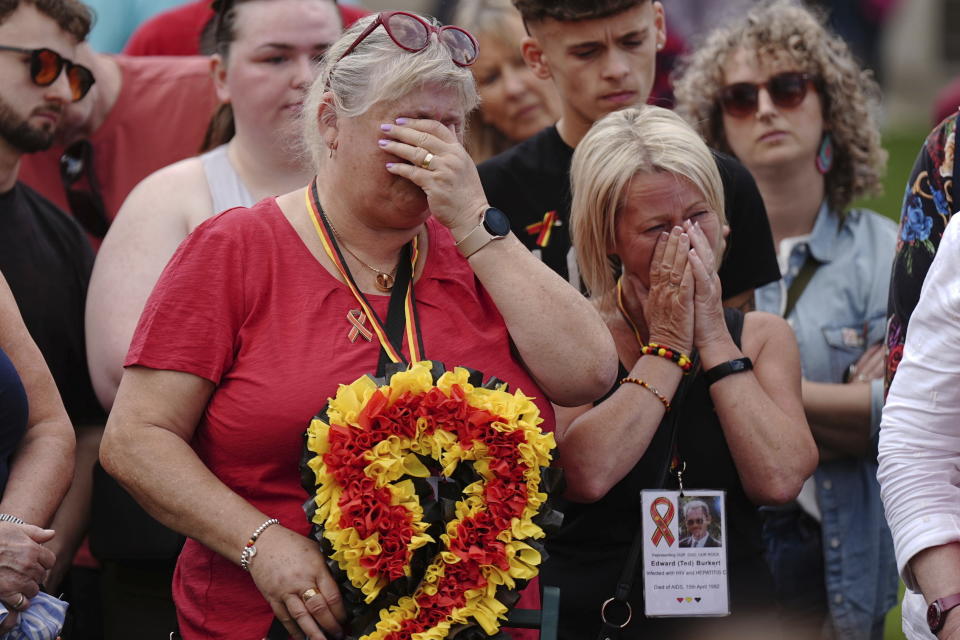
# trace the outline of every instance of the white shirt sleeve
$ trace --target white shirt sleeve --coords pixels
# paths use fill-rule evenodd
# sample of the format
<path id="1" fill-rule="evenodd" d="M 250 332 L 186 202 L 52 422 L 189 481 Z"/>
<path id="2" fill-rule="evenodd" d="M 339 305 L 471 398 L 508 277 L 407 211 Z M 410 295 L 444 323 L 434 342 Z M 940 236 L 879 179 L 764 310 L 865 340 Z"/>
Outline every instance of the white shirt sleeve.
<path id="1" fill-rule="evenodd" d="M 907 562 L 920 550 L 960 540 L 960 222 L 947 226 L 939 249 L 923 285 L 920 300 L 910 320 L 903 355 L 883 410 L 879 444 L 879 478 L 886 516 L 892 532 L 900 574 L 907 586 L 916 592 L 918 588 Z"/>

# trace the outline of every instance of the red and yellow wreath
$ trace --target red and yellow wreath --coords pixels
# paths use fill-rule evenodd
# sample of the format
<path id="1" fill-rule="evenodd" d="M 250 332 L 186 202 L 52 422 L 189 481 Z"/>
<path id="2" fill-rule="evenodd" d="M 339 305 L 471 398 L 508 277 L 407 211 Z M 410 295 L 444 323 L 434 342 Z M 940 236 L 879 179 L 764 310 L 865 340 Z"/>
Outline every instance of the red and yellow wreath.
<path id="1" fill-rule="evenodd" d="M 552 434 L 541 432 L 538 407 L 520 391 L 508 392 L 505 384 L 493 378 L 484 384 L 480 373 L 462 368 L 446 373 L 440 364 L 425 360 L 391 376 L 389 382 L 365 376 L 348 385 L 341 385 L 336 395 L 308 427 L 303 483 L 314 497 L 305 506 L 354 620 L 354 637 L 364 640 L 438 640 L 474 624 L 493 636 L 516 598 L 516 591 L 536 575 L 544 552 L 537 541 L 545 536 L 543 526 L 558 519 L 548 504 L 548 486 L 555 484 L 547 470 L 555 444 Z M 437 476 L 436 489 L 429 481 Z"/>

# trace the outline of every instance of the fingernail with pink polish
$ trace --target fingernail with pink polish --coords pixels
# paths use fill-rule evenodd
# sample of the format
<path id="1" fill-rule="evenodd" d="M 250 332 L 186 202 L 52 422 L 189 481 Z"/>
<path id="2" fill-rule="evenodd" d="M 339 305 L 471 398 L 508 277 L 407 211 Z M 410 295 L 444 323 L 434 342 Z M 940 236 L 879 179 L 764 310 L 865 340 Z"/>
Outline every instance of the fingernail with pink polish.
<path id="1" fill-rule="evenodd" d="M 388 140 L 384 139 L 379 139 L 378 141 L 378 145 L 381 147 L 386 147 L 389 142 Z"/>
<path id="2" fill-rule="evenodd" d="M 395 120 L 396 124 L 401 125 L 401 126 L 406 125 L 409 121 L 409 119 L 404 117 L 400 117 Z"/>
<path id="3" fill-rule="evenodd" d="M 386 168 L 389 169 L 393 168 L 393 167 L 395 163 L 386 163 Z"/>
<path id="4" fill-rule="evenodd" d="M 391 124 L 380 124 L 380 129 L 384 131 L 389 131 L 393 128 Z"/>

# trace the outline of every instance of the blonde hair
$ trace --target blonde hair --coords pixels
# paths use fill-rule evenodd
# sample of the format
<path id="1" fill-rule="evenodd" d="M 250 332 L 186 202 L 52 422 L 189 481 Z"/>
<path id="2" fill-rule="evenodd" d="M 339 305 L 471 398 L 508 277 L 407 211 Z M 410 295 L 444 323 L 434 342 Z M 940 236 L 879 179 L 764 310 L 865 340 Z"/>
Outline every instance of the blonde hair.
<path id="1" fill-rule="evenodd" d="M 523 21 L 521 16 L 510 0 L 473 0 L 469 2 L 460 2 L 453 23 L 469 31 L 478 38 L 485 37 L 495 39 L 508 48 L 520 48 L 520 42 L 513 39 L 510 31 L 503 28 L 505 23 L 511 20 Z M 475 163 L 479 163 L 516 145 L 517 141 L 511 140 L 495 127 L 482 120 L 482 103 L 479 109 L 470 113 L 464 145 Z"/>
<path id="2" fill-rule="evenodd" d="M 571 165 L 571 233 L 583 279 L 592 296 L 599 299 L 601 306 L 611 307 L 616 264 L 611 259 L 615 238 L 615 222 L 631 180 L 635 175 L 664 172 L 685 178 L 700 190 L 708 204 L 725 224 L 723 185 L 713 154 L 696 132 L 683 120 L 671 111 L 656 106 L 643 106 L 614 112 L 597 121 L 576 148 Z"/>
<path id="3" fill-rule="evenodd" d="M 842 212 L 856 198 L 879 191 L 887 154 L 881 147 L 877 119 L 880 91 L 869 70 L 861 70 L 844 41 L 825 27 L 823 17 L 794 2 L 786 0 L 772 0 L 752 9 L 744 18 L 716 30 L 682 62 L 674 83 L 677 111 L 696 127 L 711 147 L 732 153 L 723 128 L 723 115 L 716 99 L 724 84 L 723 69 L 733 53 L 742 48 L 769 59 L 789 61 L 796 69 L 818 77 L 817 90 L 823 102 L 824 129 L 830 133 L 834 148 L 833 166 L 825 176 L 827 200 L 832 208 Z"/>
<path id="4" fill-rule="evenodd" d="M 325 158 L 323 138 L 317 125 L 318 114 L 326 90 L 333 93 L 332 106 L 337 117 L 358 117 L 378 102 L 398 99 L 426 85 L 454 89 L 459 95 L 465 114 L 473 110 L 479 102 L 471 71 L 453 63 L 449 49 L 432 34 L 428 46 L 423 50 L 415 53 L 407 52 L 396 45 L 382 26 L 378 26 L 346 57 L 339 59 L 361 33 L 378 16 L 372 15 L 357 21 L 329 48 L 320 64 L 319 73 L 311 86 L 305 101 L 303 131 L 304 143 L 316 169 Z M 421 16 L 428 22 L 433 21 L 430 17 Z"/>

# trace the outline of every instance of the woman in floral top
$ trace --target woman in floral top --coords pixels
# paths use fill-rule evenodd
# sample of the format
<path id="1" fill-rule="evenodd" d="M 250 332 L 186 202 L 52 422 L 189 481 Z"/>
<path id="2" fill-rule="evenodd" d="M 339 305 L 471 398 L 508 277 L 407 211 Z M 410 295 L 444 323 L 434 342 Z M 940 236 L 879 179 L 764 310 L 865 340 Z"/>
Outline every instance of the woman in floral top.
<path id="1" fill-rule="evenodd" d="M 957 133 L 957 121 L 960 114 L 956 113 L 940 123 L 928 136 L 919 154 L 906 186 L 891 281 L 888 307 L 886 381 L 888 389 L 902 356 L 907 326 L 919 299 L 922 285 L 938 248 L 945 228 L 957 206 L 955 196 L 954 163 Z"/>

